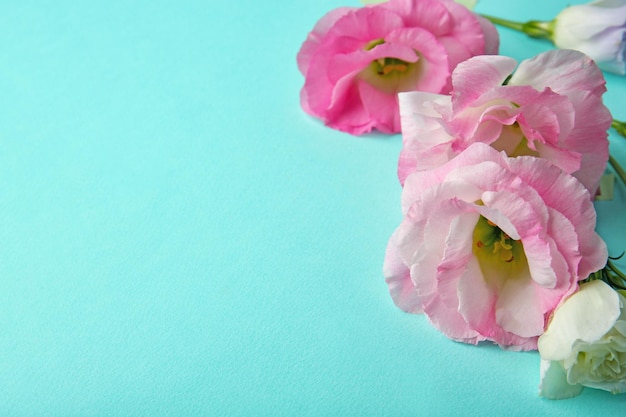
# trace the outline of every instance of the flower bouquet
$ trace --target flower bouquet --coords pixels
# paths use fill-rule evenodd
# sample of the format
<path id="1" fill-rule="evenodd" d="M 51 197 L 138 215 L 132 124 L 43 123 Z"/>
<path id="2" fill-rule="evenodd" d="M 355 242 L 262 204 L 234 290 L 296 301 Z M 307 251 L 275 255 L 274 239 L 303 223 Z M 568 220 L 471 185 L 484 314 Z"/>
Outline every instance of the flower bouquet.
<path id="1" fill-rule="evenodd" d="M 596 231 L 595 197 L 605 193 L 600 185 L 609 162 L 624 183 L 626 176 L 609 153 L 608 130 L 612 127 L 624 134 L 624 124 L 614 119 L 603 101 L 606 85 L 602 69 L 623 73 L 626 0 L 603 0 L 564 9 L 553 21 L 518 23 L 474 13 L 469 7 L 449 0 L 393 0 L 332 10 L 321 18 L 307 37 L 296 59 L 305 80 L 300 96 L 303 111 L 322 120 L 327 126 L 357 135 L 376 130 L 385 133 L 401 133 L 403 146 L 398 161 L 398 179 L 403 188 L 401 202 L 403 219 L 388 242 L 382 271 L 394 303 L 405 312 L 427 315 L 431 324 L 452 340 L 473 344 L 489 341 L 510 350 L 538 350 L 541 358 L 539 393 L 553 399 L 575 396 L 586 386 L 618 393 L 626 390 L 626 278 L 613 263 L 606 245 Z M 519 62 L 498 54 L 499 37 L 493 23 L 551 40 L 558 48 Z"/>

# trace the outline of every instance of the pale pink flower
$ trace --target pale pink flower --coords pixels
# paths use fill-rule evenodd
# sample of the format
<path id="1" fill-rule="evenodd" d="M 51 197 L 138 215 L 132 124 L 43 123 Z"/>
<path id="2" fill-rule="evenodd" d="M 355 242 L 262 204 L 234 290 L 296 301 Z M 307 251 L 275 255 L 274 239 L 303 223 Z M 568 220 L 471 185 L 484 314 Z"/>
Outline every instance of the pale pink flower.
<path id="1" fill-rule="evenodd" d="M 498 53 L 498 35 L 492 24 L 451 0 L 391 0 L 384 3 L 370 5 L 360 8 L 341 8 L 333 10 L 319 20 L 303 44 L 297 58 L 299 69 L 305 77 L 305 83 L 301 91 L 301 105 L 306 112 L 321 119 L 328 126 L 354 134 L 361 134 L 375 129 L 387 133 L 400 132 L 397 96 L 398 91 L 422 91 L 446 93 L 451 89 L 450 76 L 454 66 L 472 56 Z"/>
<path id="2" fill-rule="evenodd" d="M 416 92 L 400 94 L 400 109 L 404 144 L 399 160 L 398 173 L 401 183 L 411 171 L 431 169 L 446 162 L 475 142 L 485 143 L 512 156 L 529 155 L 542 157 L 579 179 L 593 196 L 597 189 L 608 159 L 608 132 L 613 118 L 601 99 L 606 89 L 602 72 L 592 60 L 579 52 L 567 50 L 552 50 L 520 63 L 517 69 L 515 60 L 502 56 L 487 56 L 473 57 L 457 66 L 452 75 L 453 90 L 451 96 Z"/>
<path id="3" fill-rule="evenodd" d="M 603 267 L 607 259 L 606 245 L 594 231 L 596 216 L 588 191 L 573 177 L 543 159 L 529 156 L 511 158 L 483 143 L 475 143 L 445 165 L 428 171 L 417 171 L 407 176 L 402 196 L 403 221 L 390 238 L 383 270 L 392 297 L 399 308 L 409 312 L 426 314 L 435 327 L 454 340 L 475 344 L 486 339 L 514 349 L 536 349 L 537 339 L 543 332 L 546 320 L 561 300 L 576 290 L 578 281 Z"/>

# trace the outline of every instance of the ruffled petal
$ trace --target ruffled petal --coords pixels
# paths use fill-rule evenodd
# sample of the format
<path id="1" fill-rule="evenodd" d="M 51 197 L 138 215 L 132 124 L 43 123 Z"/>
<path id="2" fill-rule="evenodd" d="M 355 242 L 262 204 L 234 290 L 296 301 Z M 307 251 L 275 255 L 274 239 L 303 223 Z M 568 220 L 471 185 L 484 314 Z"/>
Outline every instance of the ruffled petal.
<path id="1" fill-rule="evenodd" d="M 395 304 L 401 309 L 407 312 L 417 314 L 422 312 L 422 304 L 421 300 L 418 296 L 410 276 L 410 271 L 399 255 L 396 247 L 395 236 L 392 236 L 387 247 L 383 269 L 383 274 L 388 285 L 390 294 Z"/>
<path id="2" fill-rule="evenodd" d="M 519 336 L 528 338 L 542 335 L 544 326 L 544 316 L 540 306 L 540 297 L 537 296 L 535 285 L 533 281 L 529 279 L 517 278 L 519 279 L 510 279 L 505 282 L 503 287 L 499 292 L 495 312 L 496 321 L 501 328 L 505 331 Z"/>
<path id="3" fill-rule="evenodd" d="M 484 277 L 477 259 L 473 256 L 469 261 L 465 272 L 459 279 L 457 292 L 458 292 L 459 303 L 458 310 L 470 326 L 486 338 L 493 340 L 496 335 L 495 306 L 498 296 L 497 292 L 487 284 Z"/>
<path id="4" fill-rule="evenodd" d="M 574 50 L 551 50 L 521 63 L 509 81 L 509 85 L 529 85 L 541 92 L 547 87 L 559 94 L 568 94 L 574 91 L 589 91 L 598 96 L 603 94 L 606 90 L 604 77 L 594 61 L 582 53 Z"/>
<path id="5" fill-rule="evenodd" d="M 513 71 L 516 65 L 516 61 L 509 57 L 493 55 L 495 56 L 483 56 L 475 57 L 459 64 L 454 71 L 452 77 L 452 81 L 454 90 L 453 97 L 453 108 L 455 112 L 461 111 L 470 104 L 495 87 L 500 86 Z"/>
<path id="6" fill-rule="evenodd" d="M 442 111 L 451 110 L 450 96 L 423 92 L 407 92 L 398 94 L 400 117 L 404 145 L 401 151 L 398 164 L 398 175 L 400 182 L 404 184 L 406 177 L 415 170 L 428 170 L 442 165 L 451 159 L 454 155 L 450 147 L 452 138 L 445 130 L 442 125 Z"/>
<path id="7" fill-rule="evenodd" d="M 306 75 L 312 58 L 319 48 L 328 32 L 341 17 L 356 9 L 352 7 L 340 7 L 329 12 L 320 19 L 318 21 L 311 32 L 308 35 L 297 55 L 297 62 L 300 72 L 304 75 Z"/>
<path id="8" fill-rule="evenodd" d="M 418 64 L 418 76 L 410 87 L 399 91 L 421 91 L 438 93 L 442 91 L 447 82 L 451 72 L 448 60 L 448 51 L 433 34 L 421 28 L 403 28 L 391 32 L 386 38 L 390 43 L 402 45 L 409 48 L 420 56 Z M 408 62 L 416 62 L 405 59 L 400 58 Z"/>

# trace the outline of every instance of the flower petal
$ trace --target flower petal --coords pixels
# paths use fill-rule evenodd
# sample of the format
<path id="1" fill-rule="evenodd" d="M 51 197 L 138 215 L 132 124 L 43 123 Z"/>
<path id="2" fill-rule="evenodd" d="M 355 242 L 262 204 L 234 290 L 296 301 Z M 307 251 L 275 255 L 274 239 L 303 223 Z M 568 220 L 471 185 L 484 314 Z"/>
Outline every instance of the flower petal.
<path id="1" fill-rule="evenodd" d="M 551 50 L 521 63 L 509 81 L 509 85 L 529 85 L 539 91 L 543 90 L 547 87 L 559 94 L 567 94 L 573 91 L 590 91 L 599 96 L 606 91 L 605 82 L 603 75 L 595 63 L 588 57 L 580 52 L 572 50 Z"/>
<path id="2" fill-rule="evenodd" d="M 395 304 L 401 309 L 407 312 L 417 314 L 422 312 L 422 299 L 418 296 L 410 276 L 410 271 L 399 255 L 397 249 L 394 235 L 390 240 L 387 247 L 383 269 L 383 273 L 389 288 L 390 294 Z"/>
<path id="3" fill-rule="evenodd" d="M 505 282 L 503 287 L 499 292 L 495 311 L 496 321 L 501 328 L 506 331 L 520 336 L 529 338 L 542 335 L 544 326 L 544 319 L 543 314 L 529 314 L 529 312 L 541 312 L 539 303 L 541 300 L 536 294 L 536 290 L 534 282 L 529 279 L 518 278 L 516 279 L 510 279 Z"/>
<path id="4" fill-rule="evenodd" d="M 495 55 L 493 56 L 478 56 L 459 64 L 453 72 L 453 87 L 455 91 L 453 98 L 453 107 L 455 111 L 459 111 L 496 86 L 502 85 L 505 80 L 513 71 L 516 65 L 516 61 L 508 57 Z"/>
<path id="5" fill-rule="evenodd" d="M 411 88 L 403 91 L 421 91 L 438 93 L 442 91 L 447 82 L 451 72 L 448 57 L 448 51 L 433 34 L 421 28 L 402 28 L 391 32 L 385 39 L 394 44 L 398 44 L 410 48 L 413 53 L 417 53 L 421 58 L 417 64 L 420 76 L 416 79 L 416 83 Z M 416 62 L 407 59 L 401 58 L 405 61 L 410 62 Z"/>
<path id="6" fill-rule="evenodd" d="M 603 281 L 596 280 L 581 285 L 581 289 L 564 302 L 555 312 L 548 328 L 539 339 L 538 348 L 542 358 L 549 360 L 564 360 L 570 353 L 572 347 L 577 340 L 591 343 L 599 339 L 612 328 L 620 314 L 620 301 L 617 293 Z"/>
<path id="7" fill-rule="evenodd" d="M 546 398 L 555 400 L 571 398 L 580 394 L 583 390 L 583 386 L 578 384 L 572 385 L 567 382 L 567 375 L 559 362 L 542 359 L 540 367 L 540 374 L 539 395 Z"/>
<path id="8" fill-rule="evenodd" d="M 351 11 L 356 9 L 352 7 L 340 7 L 329 12 L 320 19 L 318 21 L 311 32 L 310 32 L 297 55 L 297 62 L 300 72 L 304 75 L 306 75 L 308 71 L 309 65 L 313 56 L 317 51 L 323 40 L 328 32 L 339 19 Z"/>
<path id="9" fill-rule="evenodd" d="M 442 110 L 451 108 L 450 96 L 423 92 L 405 92 L 398 95 L 399 106 L 404 145 L 399 157 L 398 168 L 398 175 L 400 182 L 404 184 L 406 177 L 415 170 L 428 170 L 442 165 L 454 156 L 450 147 L 452 138 L 445 130 L 442 125 Z"/>

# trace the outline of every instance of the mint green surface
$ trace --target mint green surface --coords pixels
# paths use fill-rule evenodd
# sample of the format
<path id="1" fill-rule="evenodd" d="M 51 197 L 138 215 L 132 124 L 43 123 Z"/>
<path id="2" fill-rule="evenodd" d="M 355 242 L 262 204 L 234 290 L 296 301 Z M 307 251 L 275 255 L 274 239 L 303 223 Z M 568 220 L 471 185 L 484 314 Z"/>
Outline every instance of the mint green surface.
<path id="1" fill-rule="evenodd" d="M 536 353 L 513 353 L 488 345 L 476 347 L 451 342 L 431 327 L 425 317 L 404 314 L 391 302 L 381 271 L 386 241 L 400 220 L 400 188 L 395 173 L 401 137 L 372 134 L 361 138 L 334 131 L 301 112 L 298 95 L 303 81 L 294 59 L 302 41 L 317 19 L 332 8 L 347 4 L 336 0 L 211 2 L 197 1 L 27 1 L 0 2 L 0 416 L 483 416 L 615 416 L 625 414 L 626 398 L 588 389 L 571 401 L 551 402 L 537 397 L 539 359 Z M 598 203 L 599 229 L 614 255 L 626 249 L 625 186 L 617 183 L 614 201 Z M 514 19 L 550 19 L 568 2 L 480 0 L 477 11 Z M 550 44 L 502 29 L 502 53 L 523 60 L 550 48 Z M 608 75 L 607 103 L 617 118 L 625 119 L 626 78 Z M 626 141 L 611 133 L 613 154 L 626 165 Z"/>

